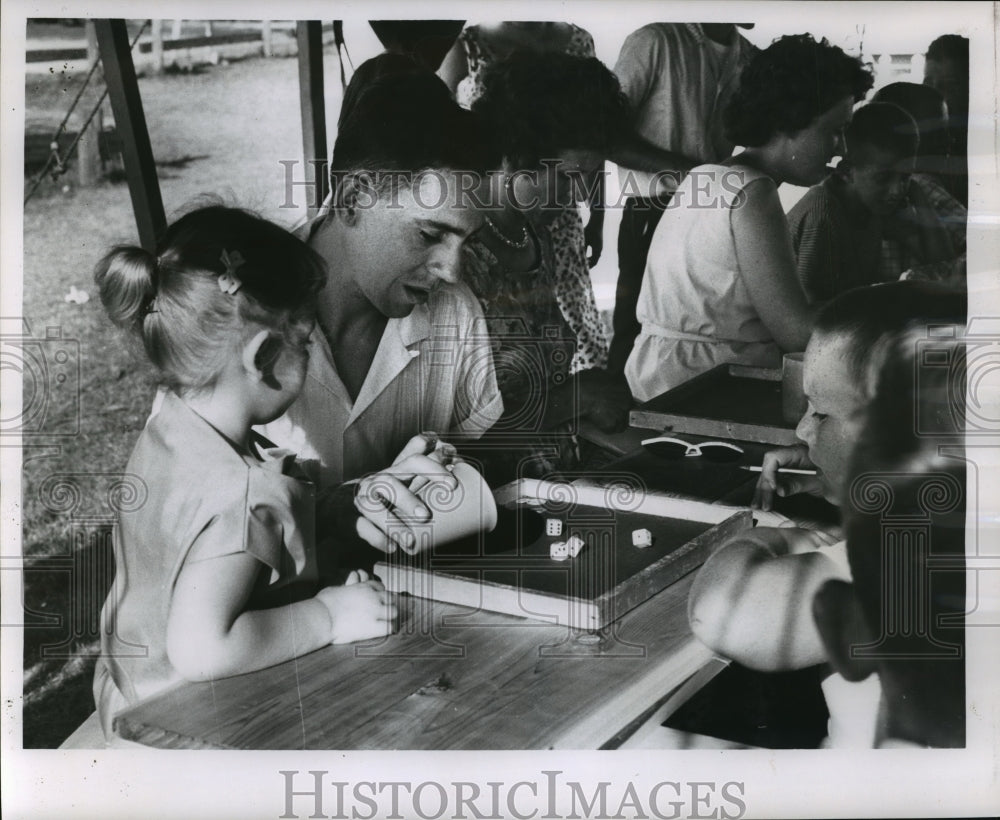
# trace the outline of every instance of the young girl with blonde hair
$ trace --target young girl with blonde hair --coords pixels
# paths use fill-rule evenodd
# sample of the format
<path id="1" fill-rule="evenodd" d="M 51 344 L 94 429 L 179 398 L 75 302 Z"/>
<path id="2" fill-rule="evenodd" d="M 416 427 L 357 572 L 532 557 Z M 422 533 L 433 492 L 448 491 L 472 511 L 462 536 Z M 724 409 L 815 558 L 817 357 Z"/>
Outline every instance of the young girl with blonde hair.
<path id="1" fill-rule="evenodd" d="M 141 434 L 125 471 L 139 493 L 134 509 L 122 512 L 114 537 L 117 576 L 102 612 L 102 654 L 95 677 L 94 693 L 106 737 L 116 711 L 182 680 L 206 680 L 248 672 L 288 660 L 326 645 L 376 637 L 391 633 L 396 609 L 381 584 L 359 571 L 351 573 L 345 586 L 324 586 L 315 548 L 315 489 L 307 467 L 287 451 L 276 450 L 250 429 L 279 417 L 298 395 L 304 382 L 316 295 L 327 277 L 322 260 L 306 245 L 276 225 L 238 209 L 212 205 L 189 213 L 168 228 L 154 255 L 138 247 L 116 247 L 99 264 L 94 275 L 110 320 L 139 340 L 166 388 L 162 403 Z"/>

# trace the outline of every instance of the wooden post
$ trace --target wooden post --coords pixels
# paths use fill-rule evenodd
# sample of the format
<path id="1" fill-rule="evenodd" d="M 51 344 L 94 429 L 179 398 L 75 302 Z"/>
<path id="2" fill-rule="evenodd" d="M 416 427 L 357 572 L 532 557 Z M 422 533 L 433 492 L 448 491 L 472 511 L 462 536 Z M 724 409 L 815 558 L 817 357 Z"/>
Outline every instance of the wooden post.
<path id="1" fill-rule="evenodd" d="M 173 21 L 171 38 L 175 40 L 180 39 L 182 35 L 182 28 L 183 20 L 175 19 Z"/>
<path id="2" fill-rule="evenodd" d="M 165 64 L 164 60 L 163 37 L 163 20 L 154 18 L 151 22 L 151 61 L 150 70 L 153 75 L 158 75 L 163 73 Z"/>
<path id="3" fill-rule="evenodd" d="M 101 19 L 95 21 L 95 28 L 106 81 L 115 118 L 117 132 L 122 142 L 125 166 L 140 242 L 149 252 L 155 252 L 157 239 L 166 226 L 164 209 L 132 57 L 126 23 L 121 19 Z"/>
<path id="4" fill-rule="evenodd" d="M 308 201 L 308 207 L 313 211 L 321 205 L 329 188 L 326 171 L 327 153 L 323 67 L 322 21 L 298 21 L 296 26 L 298 58 L 301 114 L 306 179 L 315 184 Z"/>
<path id="5" fill-rule="evenodd" d="M 82 187 L 94 185 L 101 179 L 103 170 L 100 154 L 100 136 L 103 125 L 102 111 L 100 109 L 83 132 L 77 147 L 78 181 Z M 97 40 L 93 21 L 88 20 L 85 24 L 88 68 L 96 64 L 100 58 L 98 50 Z"/>
<path id="6" fill-rule="evenodd" d="M 268 58 L 273 56 L 272 34 L 271 21 L 269 20 L 262 20 L 261 25 L 262 51 L 263 56 Z"/>

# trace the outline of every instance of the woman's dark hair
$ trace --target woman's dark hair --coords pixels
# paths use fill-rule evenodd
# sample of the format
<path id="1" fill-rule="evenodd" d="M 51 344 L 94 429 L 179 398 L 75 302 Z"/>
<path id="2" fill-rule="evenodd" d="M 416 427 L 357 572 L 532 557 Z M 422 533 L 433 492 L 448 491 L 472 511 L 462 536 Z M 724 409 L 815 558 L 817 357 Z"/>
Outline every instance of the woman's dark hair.
<path id="1" fill-rule="evenodd" d="M 316 297 L 326 282 L 326 265 L 319 255 L 286 230 L 245 210 L 212 204 L 187 213 L 167 228 L 153 253 L 136 246 L 117 246 L 98 263 L 94 274 L 104 308 L 114 324 L 140 339 L 147 355 L 166 384 L 178 393 L 210 386 L 238 344 L 248 322 L 283 334 L 289 326 L 313 316 Z M 230 274 L 238 281 L 238 288 L 227 293 L 223 277 Z"/>
<path id="2" fill-rule="evenodd" d="M 895 104 L 880 102 L 872 102 L 858 109 L 845 130 L 845 141 L 848 159 L 855 163 L 865 147 L 872 147 L 889 152 L 897 157 L 908 159 L 916 156 L 919 143 L 919 134 L 917 125 L 913 117 L 903 109 Z"/>
<path id="3" fill-rule="evenodd" d="M 783 36 L 776 40 L 767 48 L 756 53 L 741 74 L 738 88 L 724 111 L 724 128 L 729 139 L 738 145 L 746 147 L 761 147 L 778 134 L 793 134 L 799 132 L 843 98 L 849 96 L 859 102 L 873 85 L 873 74 L 858 58 L 850 56 L 824 38 L 818 42 L 809 34 Z"/>
<path id="4" fill-rule="evenodd" d="M 628 106 L 616 76 L 599 60 L 557 53 L 518 51 L 488 68 L 483 78 L 483 92 L 473 105 L 473 111 L 482 116 L 487 127 L 494 135 L 503 156 L 522 168 L 536 167 L 542 159 L 551 158 L 566 150 L 592 150 L 607 155 L 630 118 Z"/>
<path id="5" fill-rule="evenodd" d="M 330 168 L 332 191 L 340 190 L 340 180 L 347 174 L 363 172 L 397 178 L 429 169 L 461 171 L 485 174 L 499 166 L 500 158 L 478 116 L 459 107 L 441 79 L 406 55 L 384 54 L 365 62 L 357 71 L 346 91 Z"/>

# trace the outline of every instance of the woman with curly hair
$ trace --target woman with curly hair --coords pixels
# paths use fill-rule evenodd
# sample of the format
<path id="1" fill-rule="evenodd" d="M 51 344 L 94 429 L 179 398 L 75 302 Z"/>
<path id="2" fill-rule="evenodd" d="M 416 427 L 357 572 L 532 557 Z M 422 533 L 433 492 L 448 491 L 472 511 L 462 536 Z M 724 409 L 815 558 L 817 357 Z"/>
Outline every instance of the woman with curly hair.
<path id="1" fill-rule="evenodd" d="M 576 206 L 581 192 L 599 173 L 629 116 L 617 79 L 599 60 L 562 54 L 520 51 L 488 68 L 483 79 L 483 93 L 472 106 L 504 158 L 493 208 L 485 216 L 485 225 L 467 245 L 465 272 L 468 284 L 480 299 L 489 327 L 499 385 L 504 399 L 508 432 L 528 434 L 549 433 L 575 418 L 588 417 L 606 430 L 623 424 L 632 401 L 623 378 L 611 379 L 602 369 L 607 347 L 603 332 L 596 337 L 592 327 L 600 327 L 584 253 L 584 243 Z M 561 436 L 558 446 L 544 436 L 531 444 L 536 452 L 543 443 L 553 457 L 539 459 L 530 472 L 571 465 L 571 437 Z"/>
<path id="2" fill-rule="evenodd" d="M 794 252 L 776 187 L 784 182 L 807 187 L 825 178 L 829 160 L 843 150 L 842 134 L 854 106 L 874 84 L 871 73 L 860 61 L 824 40 L 817 42 L 809 35 L 784 36 L 754 57 L 741 74 L 739 87 L 725 110 L 724 125 L 730 139 L 745 150 L 722 163 L 695 167 L 680 185 L 653 237 L 636 314 L 643 327 L 624 371 L 635 398 L 646 401 L 716 365 L 733 362 L 766 367 L 779 366 L 782 352 L 804 350 L 814 317 L 797 280 Z"/>

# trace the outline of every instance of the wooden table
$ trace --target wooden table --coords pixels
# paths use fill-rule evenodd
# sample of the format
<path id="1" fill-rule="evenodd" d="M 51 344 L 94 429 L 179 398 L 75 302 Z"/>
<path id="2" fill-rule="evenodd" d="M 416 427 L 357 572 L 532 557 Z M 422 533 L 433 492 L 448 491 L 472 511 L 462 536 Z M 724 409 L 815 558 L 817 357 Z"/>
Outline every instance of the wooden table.
<path id="1" fill-rule="evenodd" d="M 378 642 L 326 648 L 273 668 L 211 683 L 183 684 L 118 715 L 115 725 L 120 738 L 162 748 L 289 749 L 589 749 L 618 747 L 647 718 L 680 705 L 669 695 L 696 674 L 701 685 L 721 667 L 711 665 L 712 653 L 691 636 L 685 609 L 693 573 L 643 603 L 599 633 L 586 633 L 535 621 L 401 595 L 399 632 Z M 698 485 L 714 500 L 724 495 L 729 503 L 749 494 L 756 477 L 749 474 L 734 491 L 730 482 L 717 483 L 700 459 L 682 460 L 672 466 L 653 464 L 635 452 L 608 468 L 611 475 L 630 468 L 652 488 L 670 491 Z"/>
<path id="2" fill-rule="evenodd" d="M 675 688 L 710 661 L 712 653 L 693 638 L 687 625 L 686 604 L 693 574 L 689 575 L 596 634 L 401 595 L 401 631 L 380 642 L 331 647 L 266 670 L 210 683 L 183 684 L 119 715 L 114 726 L 119 737 L 159 748 L 289 749 L 582 749 L 616 745 L 618 732 L 656 706 Z"/>

